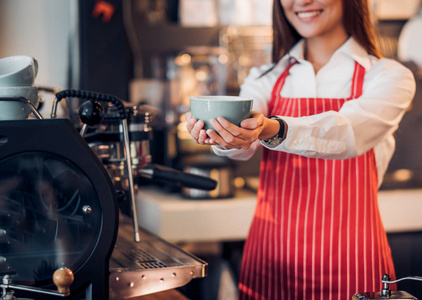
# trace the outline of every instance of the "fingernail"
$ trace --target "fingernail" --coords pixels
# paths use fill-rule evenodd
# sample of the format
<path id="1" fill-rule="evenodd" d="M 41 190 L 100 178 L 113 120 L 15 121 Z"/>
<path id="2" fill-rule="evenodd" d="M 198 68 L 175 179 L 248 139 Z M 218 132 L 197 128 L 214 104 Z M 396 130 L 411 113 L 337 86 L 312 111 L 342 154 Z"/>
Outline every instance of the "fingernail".
<path id="1" fill-rule="evenodd" d="M 218 117 L 217 119 L 220 124 L 225 125 L 229 122 L 222 117 Z"/>

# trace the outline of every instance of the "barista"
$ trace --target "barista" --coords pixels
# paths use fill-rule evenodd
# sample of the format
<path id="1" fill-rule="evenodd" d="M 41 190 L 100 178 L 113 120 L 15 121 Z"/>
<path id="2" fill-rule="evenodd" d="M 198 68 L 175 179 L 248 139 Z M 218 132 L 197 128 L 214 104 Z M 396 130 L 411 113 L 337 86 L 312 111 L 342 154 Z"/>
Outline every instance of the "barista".
<path id="1" fill-rule="evenodd" d="M 390 249 L 380 217 L 377 201 L 377 191 L 394 150 L 394 134 L 415 93 L 415 83 L 412 73 L 398 62 L 382 57 L 375 44 L 367 0 L 274 0 L 273 27 L 273 64 L 252 69 L 241 88 L 240 96 L 254 98 L 254 109 L 250 119 L 244 120 L 239 128 L 220 117 L 211 121 L 214 130 L 202 130 L 203 122 L 195 120 L 189 112 L 186 116 L 188 131 L 199 144 L 212 145 L 215 154 L 237 159 L 249 159 L 258 147 L 264 147 L 256 209 L 244 250 L 239 287 L 240 299 L 349 299 L 357 292 L 382 289 L 380 279 L 385 272 L 394 277 L 394 268 Z"/>

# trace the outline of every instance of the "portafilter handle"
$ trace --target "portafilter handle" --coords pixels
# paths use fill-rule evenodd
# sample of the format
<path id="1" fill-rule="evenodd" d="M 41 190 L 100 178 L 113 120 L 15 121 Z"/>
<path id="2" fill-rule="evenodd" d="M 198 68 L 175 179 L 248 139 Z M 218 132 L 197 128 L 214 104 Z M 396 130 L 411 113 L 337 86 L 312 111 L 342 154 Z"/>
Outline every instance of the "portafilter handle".
<path id="1" fill-rule="evenodd" d="M 185 187 L 193 188 L 203 190 L 212 190 L 216 188 L 217 182 L 211 178 L 182 172 L 178 170 L 163 166 L 155 164 L 147 164 L 139 170 L 140 176 L 150 179 L 154 180 L 165 181 L 163 182 L 179 185 Z"/>

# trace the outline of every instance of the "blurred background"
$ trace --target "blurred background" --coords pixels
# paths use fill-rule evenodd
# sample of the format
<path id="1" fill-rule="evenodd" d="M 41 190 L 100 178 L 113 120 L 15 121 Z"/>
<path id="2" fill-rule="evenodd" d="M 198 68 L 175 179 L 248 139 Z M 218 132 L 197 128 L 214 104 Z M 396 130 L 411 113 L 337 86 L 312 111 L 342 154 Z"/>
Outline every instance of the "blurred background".
<path id="1" fill-rule="evenodd" d="M 36 85 L 58 89 L 79 89 L 111 94 L 132 103 L 143 103 L 154 107 L 158 112 L 152 126 L 154 138 L 150 142 L 152 161 L 181 170 L 194 166 L 210 169 L 211 153 L 209 147 L 195 145 L 185 130 L 183 114 L 189 110 L 189 97 L 197 95 L 236 95 L 251 67 L 270 63 L 272 37 L 271 20 L 272 0 L 266 0 L 89 0 L 0 0 L 0 57 L 27 55 L 37 58 L 40 65 Z M 375 23 L 379 32 L 377 40 L 385 57 L 396 59 L 412 70 L 417 81 L 417 93 L 396 134 L 397 148 L 380 192 L 422 189 L 422 137 L 422 34 L 421 0 L 372 0 L 371 5 Z M 211 285 L 217 295 L 208 292 L 209 299 L 230 299 L 235 293 L 239 262 L 244 236 L 235 234 L 233 238 L 204 236 L 201 240 L 187 237 L 163 236 L 205 257 L 210 263 L 210 276 L 194 286 L 186 287 L 183 292 L 194 299 Z M 422 227 L 407 228 L 403 230 L 390 230 L 389 236 L 398 269 L 397 276 L 422 275 Z M 238 197 L 238 189 L 248 189 L 253 198 L 259 173 L 260 151 L 248 162 L 211 161 L 214 167 L 230 170 L 229 193 L 222 196 L 204 195 L 205 203 L 212 204 L 209 199 L 217 198 L 219 202 Z M 403 283 L 400 287 L 421 298 L 422 283 Z M 49 118 L 54 95 L 45 94 L 41 114 Z M 159 186 L 164 194 L 179 196 L 182 192 L 175 187 Z M 71 107 L 58 109 L 63 116 L 75 117 L 78 112 Z M 407 218 L 394 214 L 394 210 L 388 216 L 403 225 Z M 156 219 L 142 225 L 158 228 Z M 404 197 L 399 194 L 395 198 L 398 203 Z M 157 228 L 157 234 L 166 235 Z M 252 205 L 248 217 L 254 212 Z"/>

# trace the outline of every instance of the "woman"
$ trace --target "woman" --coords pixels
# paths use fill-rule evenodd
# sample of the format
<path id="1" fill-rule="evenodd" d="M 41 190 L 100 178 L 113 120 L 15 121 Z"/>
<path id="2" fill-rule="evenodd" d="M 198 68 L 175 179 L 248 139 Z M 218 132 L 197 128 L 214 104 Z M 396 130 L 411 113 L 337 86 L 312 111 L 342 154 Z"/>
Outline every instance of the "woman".
<path id="1" fill-rule="evenodd" d="M 275 0 L 273 14 L 273 65 L 253 68 L 241 88 L 240 95 L 254 98 L 254 110 L 250 119 L 244 120 L 239 128 L 220 117 L 211 122 L 215 130 L 202 130 L 203 122 L 195 120 L 188 112 L 186 116 L 188 130 L 198 143 L 212 145 L 215 153 L 237 159 L 249 159 L 260 144 L 264 146 L 256 211 L 244 249 L 239 287 L 240 299 L 350 299 L 355 292 L 380 291 L 382 274 L 387 273 L 394 278 L 394 268 L 390 250 L 378 210 L 377 191 L 394 150 L 393 134 L 415 93 L 415 82 L 411 72 L 395 61 L 382 58 L 375 46 L 367 0 Z"/>

